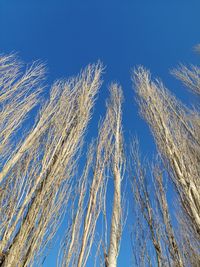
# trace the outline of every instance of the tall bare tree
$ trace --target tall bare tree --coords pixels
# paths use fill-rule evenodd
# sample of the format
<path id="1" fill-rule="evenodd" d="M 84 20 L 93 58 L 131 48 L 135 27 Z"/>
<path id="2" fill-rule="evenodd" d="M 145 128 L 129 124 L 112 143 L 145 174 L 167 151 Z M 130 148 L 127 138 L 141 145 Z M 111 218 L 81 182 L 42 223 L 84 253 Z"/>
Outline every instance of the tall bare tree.
<path id="1" fill-rule="evenodd" d="M 183 206 L 193 229 L 198 236 L 200 235 L 200 178 L 200 141 L 199 137 L 200 129 L 200 115 L 198 110 L 188 108 L 178 101 L 163 85 L 159 80 L 152 81 L 149 72 L 142 67 L 139 67 L 134 73 L 135 90 L 138 96 L 138 100 L 141 112 L 150 127 L 159 150 L 162 156 L 164 164 L 168 170 L 172 178 L 180 197 Z"/>
<path id="2" fill-rule="evenodd" d="M 95 97 L 101 83 L 100 77 L 102 70 L 101 64 L 89 65 L 77 78 L 73 78 L 67 81 L 57 81 L 52 88 L 49 102 L 44 107 L 40 113 L 38 120 L 33 129 L 27 136 L 13 155 L 5 164 L 2 169 L 1 176 L 4 180 L 2 186 L 4 190 L 1 198 L 3 210 L 3 216 L 0 247 L 1 259 L 1 265 L 8 266 L 28 266 L 32 264 L 42 245 L 45 246 L 55 233 L 66 207 L 71 191 L 70 179 L 78 159 L 77 154 L 82 144 L 84 133 L 91 115 L 91 110 L 93 106 Z M 10 192 L 12 189 L 17 190 L 13 195 L 13 200 Z"/>

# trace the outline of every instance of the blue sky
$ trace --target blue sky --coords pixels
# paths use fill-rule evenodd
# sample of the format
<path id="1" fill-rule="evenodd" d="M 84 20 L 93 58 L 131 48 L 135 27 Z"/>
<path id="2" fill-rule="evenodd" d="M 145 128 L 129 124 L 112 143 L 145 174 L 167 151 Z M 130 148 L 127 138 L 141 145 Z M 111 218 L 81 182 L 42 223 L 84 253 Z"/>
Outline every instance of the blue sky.
<path id="1" fill-rule="evenodd" d="M 0 53 L 19 52 L 19 56 L 26 62 L 40 59 L 46 62 L 48 67 L 48 84 L 57 78 L 75 75 L 82 68 L 89 63 L 94 62 L 100 59 L 106 66 L 104 77 L 104 83 L 100 91 L 96 105 L 93 119 L 90 128 L 96 128 L 99 116 L 104 113 L 105 107 L 104 101 L 108 95 L 107 87 L 111 81 L 118 81 L 123 87 L 125 97 L 124 110 L 124 131 L 126 136 L 137 134 L 140 140 L 143 153 L 151 155 L 155 149 L 147 125 L 139 118 L 137 106 L 134 102 L 134 96 L 131 81 L 131 68 L 142 64 L 151 70 L 153 76 L 161 78 L 171 91 L 184 101 L 194 103 L 196 98 L 183 89 L 179 82 L 169 75 L 169 69 L 173 68 L 180 62 L 198 64 L 200 57 L 192 51 L 193 46 L 200 42 L 200 0 L 194 0 L 105 0 L 70 0 L 0 0 Z M 128 230 L 126 230 L 121 246 L 122 250 L 119 259 L 119 266 L 130 266 L 130 251 L 127 244 Z M 53 252 L 46 266 L 54 266 Z"/>

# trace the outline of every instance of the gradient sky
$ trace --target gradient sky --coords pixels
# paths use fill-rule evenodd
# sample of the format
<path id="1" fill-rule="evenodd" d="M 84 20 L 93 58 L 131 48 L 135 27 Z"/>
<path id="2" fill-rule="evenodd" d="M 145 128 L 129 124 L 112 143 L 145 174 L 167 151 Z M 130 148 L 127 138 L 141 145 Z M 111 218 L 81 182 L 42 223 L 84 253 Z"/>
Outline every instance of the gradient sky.
<path id="1" fill-rule="evenodd" d="M 39 58 L 46 62 L 48 67 L 48 83 L 51 84 L 53 80 L 77 74 L 81 68 L 100 59 L 105 65 L 104 83 L 100 91 L 90 129 L 95 129 L 100 115 L 105 111 L 105 100 L 108 95 L 107 86 L 113 81 L 119 82 L 123 87 L 125 97 L 124 110 L 124 132 L 126 137 L 137 134 L 141 142 L 142 152 L 149 155 L 153 154 L 154 148 L 148 126 L 139 118 L 137 106 L 134 101 L 131 79 L 131 70 L 134 66 L 143 65 L 150 69 L 154 77 L 160 77 L 173 93 L 187 103 L 194 103 L 198 100 L 180 87 L 180 83 L 170 76 L 169 70 L 181 62 L 199 64 L 200 57 L 191 50 L 200 40 L 200 0 L 95 0 L 0 0 L 0 53 L 18 52 L 21 59 L 28 63 Z M 128 224 L 122 239 L 119 261 L 119 267 L 131 266 L 130 247 L 128 239 Z M 55 266 L 55 251 L 53 251 L 47 259 L 45 266 L 51 267 Z M 91 130 L 89 135 L 94 135 L 97 131 Z"/>

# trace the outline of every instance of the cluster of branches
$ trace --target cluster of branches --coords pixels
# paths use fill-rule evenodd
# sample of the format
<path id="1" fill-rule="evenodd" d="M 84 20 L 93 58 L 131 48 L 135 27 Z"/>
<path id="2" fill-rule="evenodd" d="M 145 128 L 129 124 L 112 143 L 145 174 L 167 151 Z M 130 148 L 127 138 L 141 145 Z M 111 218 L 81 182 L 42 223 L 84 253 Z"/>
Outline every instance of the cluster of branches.
<path id="1" fill-rule="evenodd" d="M 122 88 L 117 84 L 110 84 L 110 96 L 107 102 L 106 114 L 99 124 L 98 135 L 88 147 L 85 161 L 81 157 L 84 144 L 84 138 L 91 116 L 96 96 L 102 83 L 101 78 L 103 67 L 101 63 L 89 65 L 75 77 L 56 81 L 50 89 L 48 100 L 44 101 L 41 94 L 44 90 L 45 66 L 38 61 L 27 67 L 14 55 L 0 55 L 0 266 L 8 267 L 41 265 L 49 246 L 54 242 L 54 237 L 61 224 L 66 230 L 62 238 L 57 262 L 57 266 L 85 266 L 96 243 L 96 255 L 94 265 L 99 258 L 99 265 L 109 267 L 117 266 L 123 223 L 123 208 L 122 185 L 123 177 L 130 173 L 134 204 L 134 227 L 132 238 L 134 266 L 199 266 L 200 262 L 199 240 L 200 240 L 200 115 L 199 108 L 188 108 L 176 99 L 164 86 L 161 81 L 151 79 L 150 72 L 140 67 L 133 72 L 134 85 L 141 114 L 151 129 L 159 153 L 154 163 L 150 164 L 141 160 L 138 141 L 134 140 L 129 149 L 130 171 L 127 172 L 124 148 L 124 141 L 122 127 L 122 107 L 123 97 Z M 182 65 L 171 72 L 199 96 L 200 92 L 200 69 L 196 66 L 187 67 Z M 168 196 L 167 183 L 175 190 L 171 195 L 179 208 L 176 213 L 176 218 L 172 215 Z M 111 181 L 113 192 L 111 210 L 107 206 L 107 184 Z M 98 233 L 98 224 L 102 220 L 102 234 Z M 108 223 L 109 214 L 113 214 Z"/>

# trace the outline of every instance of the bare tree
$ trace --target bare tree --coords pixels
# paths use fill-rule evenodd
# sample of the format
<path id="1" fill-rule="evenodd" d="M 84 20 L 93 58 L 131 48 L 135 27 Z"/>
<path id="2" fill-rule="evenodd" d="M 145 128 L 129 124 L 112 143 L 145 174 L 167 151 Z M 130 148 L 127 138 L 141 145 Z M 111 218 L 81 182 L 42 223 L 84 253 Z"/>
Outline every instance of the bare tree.
<path id="1" fill-rule="evenodd" d="M 77 163 L 77 153 L 82 144 L 83 136 L 89 120 L 95 97 L 101 83 L 100 78 L 102 70 L 101 64 L 89 65 L 77 78 L 73 78 L 67 81 L 57 81 L 52 88 L 49 103 L 46 104 L 40 113 L 38 121 L 35 125 L 34 128 L 24 140 L 19 148 L 9 161 L 3 166 L 1 176 L 6 178 L 3 184 L 3 197 L 1 197 L 3 205 L 3 220 L 0 245 L 1 259 L 1 265 L 8 266 L 25 266 L 32 265 L 35 258 L 41 247 L 46 245 L 52 238 L 58 227 L 65 210 L 70 195 L 71 189 L 70 181 L 73 174 L 73 170 Z M 10 193 L 13 188 L 19 190 L 14 195 L 14 202 Z"/>
<path id="2" fill-rule="evenodd" d="M 135 87 L 141 112 L 150 127 L 163 160 L 164 165 L 168 170 L 172 178 L 180 197 L 182 204 L 194 230 L 199 237 L 200 231 L 200 179 L 200 145 L 199 136 L 200 129 L 199 125 L 200 117 L 198 110 L 188 108 L 178 101 L 163 85 L 159 80 L 151 81 L 150 73 L 140 66 L 134 73 L 134 77 Z"/>

